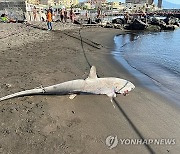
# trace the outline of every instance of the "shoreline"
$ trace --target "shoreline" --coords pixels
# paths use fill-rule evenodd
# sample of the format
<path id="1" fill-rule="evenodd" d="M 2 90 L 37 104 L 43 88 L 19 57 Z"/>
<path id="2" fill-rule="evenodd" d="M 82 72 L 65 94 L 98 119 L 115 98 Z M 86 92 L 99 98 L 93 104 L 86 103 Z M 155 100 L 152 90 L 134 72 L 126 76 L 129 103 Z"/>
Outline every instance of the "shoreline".
<path id="1" fill-rule="evenodd" d="M 110 37 L 109 37 L 105 35 L 103 36 L 99 36 L 94 40 L 95 42 L 99 41 L 101 45 L 107 49 L 109 53 L 105 56 L 108 62 L 109 63 L 113 66 L 111 67 L 115 67 L 115 69 L 120 71 L 122 73 L 118 75 L 120 76 L 119 77 L 135 82 L 137 86 L 140 86 L 157 95 L 157 96 L 160 95 L 159 97 L 161 97 L 166 100 L 170 102 L 168 103 L 171 105 L 179 108 L 179 105 L 171 99 L 165 96 L 166 95 L 161 92 L 158 92 L 159 89 L 160 91 L 160 88 L 156 85 L 150 79 L 146 79 L 144 80 L 149 80 L 148 82 L 148 86 L 146 85 L 143 83 L 144 79 L 141 82 L 140 79 L 143 78 L 148 78 L 147 76 L 143 77 L 143 74 L 142 74 L 136 70 L 132 70 L 135 69 L 131 67 L 122 56 L 121 59 L 121 63 L 116 57 L 115 59 L 114 51 L 116 52 L 115 46 L 115 42 L 109 40 L 114 40 L 114 37 L 117 35 L 121 35 L 127 33 L 132 33 L 129 31 L 115 30 L 111 30 L 113 31 L 111 35 L 110 33 Z M 103 40 L 99 39 L 102 38 L 102 37 L 108 38 L 108 41 Z M 149 86 L 153 86 L 151 87 L 147 87 Z M 123 64 L 126 63 L 128 64 Z M 127 65 L 129 66 L 126 66 Z"/>
<path id="2" fill-rule="evenodd" d="M 142 72 L 142 70 L 138 70 L 137 68 L 130 65 L 123 57 L 121 53 L 119 53 L 119 44 L 117 44 L 117 37 L 115 37 L 115 45 L 116 43 L 118 47 L 112 52 L 114 59 L 120 63 L 120 65 L 124 65 L 122 66 L 129 71 L 135 78 L 139 79 L 139 82 L 141 82 L 142 86 L 146 87 L 146 88 L 155 93 L 158 93 L 163 97 L 167 99 L 173 104 L 179 108 L 179 100 L 177 94 L 170 93 L 170 89 L 167 88 L 162 85 L 156 83 L 159 81 L 154 80 L 151 76 Z M 138 33 L 137 34 L 138 36 Z"/>
<path id="3" fill-rule="evenodd" d="M 89 73 L 89 66 L 87 60 L 91 65 L 95 65 L 97 69 L 97 74 L 101 77 L 107 77 L 112 76 L 123 78 L 135 83 L 136 88 L 126 96 L 118 95 L 116 99 L 116 108 L 114 109 L 108 97 L 103 95 L 78 95 L 75 99 L 71 100 L 66 96 L 31 96 L 16 98 L 2 102 L 0 106 L 1 125 L 0 134 L 1 139 L 0 143 L 1 147 L 0 150 L 5 153 L 11 152 L 16 153 L 98 153 L 150 153 L 154 152 L 159 153 L 164 153 L 168 151 L 172 153 L 177 153 L 180 151 L 179 142 L 180 136 L 179 132 L 180 122 L 179 110 L 169 104 L 167 100 L 143 87 L 136 78 L 133 77 L 123 66 L 119 66 L 112 56 L 110 50 L 114 48 L 113 37 L 118 33 L 125 33 L 115 29 L 93 28 L 83 28 L 80 33 L 83 38 L 79 37 L 79 29 L 64 31 L 54 31 L 49 33 L 45 32 L 47 38 L 43 38 L 43 40 L 39 42 L 28 43 L 23 46 L 13 47 L 9 50 L 0 51 L 2 64 L 0 70 L 1 78 L 0 83 L 2 96 L 26 89 L 30 89 L 41 85 L 45 86 L 60 83 L 69 80 L 81 78 L 85 79 Z M 110 150 L 105 143 L 106 139 L 109 135 L 118 137 L 118 139 L 133 138 L 147 139 L 150 138 L 176 138 L 176 145 L 123 145 L 119 144 L 114 148 Z M 12 87 L 6 87 L 7 83 Z"/>
<path id="4" fill-rule="evenodd" d="M 178 102 L 179 103 L 177 99 L 172 98 L 170 98 L 174 96 L 168 94 L 164 89 L 163 91 L 161 86 L 160 88 L 157 84 L 154 83 L 152 79 L 135 68 L 134 68 L 124 59 L 122 55 L 115 53 L 117 52 L 115 48 L 115 51 L 112 52 L 112 57 L 113 55 L 112 62 L 113 60 L 113 59 L 118 63 L 116 64 L 121 66 L 119 67 L 124 67 L 127 71 L 128 72 L 133 76 L 135 77 L 133 78 L 136 78 L 141 85 L 142 86 L 150 91 L 154 92 L 152 93 L 157 93 L 166 99 L 169 100 L 169 103 L 178 107 L 179 107 L 179 106 Z"/>

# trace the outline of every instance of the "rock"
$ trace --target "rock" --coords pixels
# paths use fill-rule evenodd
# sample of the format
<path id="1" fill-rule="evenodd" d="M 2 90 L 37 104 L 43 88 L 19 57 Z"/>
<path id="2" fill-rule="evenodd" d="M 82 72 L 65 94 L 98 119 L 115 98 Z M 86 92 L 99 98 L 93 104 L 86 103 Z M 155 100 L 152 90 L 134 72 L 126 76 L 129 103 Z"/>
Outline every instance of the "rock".
<path id="1" fill-rule="evenodd" d="M 74 24 L 76 24 L 80 25 L 82 23 L 78 22 L 80 21 L 74 20 Z"/>
<path id="2" fill-rule="evenodd" d="M 152 25 L 156 25 L 162 27 L 160 26 L 165 26 L 167 24 L 162 20 L 159 19 L 155 17 L 151 19 L 150 24 Z"/>
<path id="3" fill-rule="evenodd" d="M 26 21 L 24 20 L 17 20 L 18 23 L 24 23 Z"/>
<path id="4" fill-rule="evenodd" d="M 180 23 L 177 23 L 177 26 L 180 27 Z"/>
<path id="5" fill-rule="evenodd" d="M 113 28 L 115 26 L 113 24 L 107 21 L 102 21 L 102 23 L 100 25 L 105 28 Z"/>
<path id="6" fill-rule="evenodd" d="M 75 114 L 75 111 L 72 111 L 73 114 Z"/>
<path id="7" fill-rule="evenodd" d="M 175 26 L 173 25 L 164 25 L 166 26 L 162 26 L 161 29 L 164 30 L 175 30 Z"/>
<path id="8" fill-rule="evenodd" d="M 173 25 L 176 30 L 177 28 L 178 30 L 179 26 L 175 25 Z"/>
<path id="9" fill-rule="evenodd" d="M 123 26 L 120 24 L 114 24 L 114 28 L 119 29 L 123 29 Z"/>
<path id="10" fill-rule="evenodd" d="M 110 23 L 108 23 L 103 27 L 108 28 L 113 28 L 113 25 Z"/>
<path id="11" fill-rule="evenodd" d="M 94 21 L 91 21 L 93 20 L 89 18 L 88 20 L 88 24 L 98 24 Z"/>
<path id="12" fill-rule="evenodd" d="M 180 23 L 179 22 L 175 22 L 174 25 L 180 27 Z"/>
<path id="13" fill-rule="evenodd" d="M 5 84 L 1 85 L 1 88 L 3 88 L 7 89 L 12 87 L 12 85 L 10 84 Z"/>
<path id="14" fill-rule="evenodd" d="M 101 25 L 103 27 L 105 27 L 107 23 L 108 22 L 102 22 Z"/>
<path id="15" fill-rule="evenodd" d="M 179 27 L 178 19 L 174 17 L 168 17 L 170 18 L 166 18 L 164 21 L 156 18 L 152 18 L 151 23 L 152 25 L 156 25 L 161 27 L 161 30 L 175 30 L 178 25 Z M 151 27 L 150 28 L 151 30 Z"/>
<path id="16" fill-rule="evenodd" d="M 140 20 L 139 19 L 135 19 L 132 23 L 128 24 L 130 25 L 126 27 L 127 29 L 132 30 L 142 30 L 146 29 L 148 25 Z"/>
<path id="17" fill-rule="evenodd" d="M 156 31 L 154 32 L 158 31 L 161 31 L 161 27 L 157 25 L 150 25 L 145 29 L 148 31 L 153 31 L 151 32 Z"/>
<path id="18" fill-rule="evenodd" d="M 158 18 L 154 17 L 150 20 L 150 24 L 155 25 L 159 25 L 160 20 Z"/>
<path id="19" fill-rule="evenodd" d="M 112 22 L 114 24 L 124 24 L 125 23 L 123 19 L 119 18 L 115 18 L 117 19 L 113 19 Z"/>
<path id="20" fill-rule="evenodd" d="M 168 25 L 174 25 L 178 23 L 179 23 L 179 19 L 175 17 L 171 16 L 172 17 L 168 17 L 163 21 Z"/>
<path id="21" fill-rule="evenodd" d="M 102 20 L 100 18 L 96 18 L 95 21 L 96 23 L 100 23 Z"/>

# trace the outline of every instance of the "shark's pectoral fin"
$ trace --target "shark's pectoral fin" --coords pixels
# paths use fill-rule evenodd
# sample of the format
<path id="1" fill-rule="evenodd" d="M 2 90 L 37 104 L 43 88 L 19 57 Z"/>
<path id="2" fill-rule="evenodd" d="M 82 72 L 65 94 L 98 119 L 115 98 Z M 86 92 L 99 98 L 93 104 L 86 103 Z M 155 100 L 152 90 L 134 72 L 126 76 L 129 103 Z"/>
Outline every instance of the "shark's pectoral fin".
<path id="1" fill-rule="evenodd" d="M 77 95 L 78 94 L 72 94 L 69 96 L 69 100 L 70 98 L 71 100 L 75 98 Z"/>
<path id="2" fill-rule="evenodd" d="M 95 66 L 92 66 L 90 70 L 90 72 L 88 78 L 85 80 L 90 79 L 97 79 L 96 68 Z"/>

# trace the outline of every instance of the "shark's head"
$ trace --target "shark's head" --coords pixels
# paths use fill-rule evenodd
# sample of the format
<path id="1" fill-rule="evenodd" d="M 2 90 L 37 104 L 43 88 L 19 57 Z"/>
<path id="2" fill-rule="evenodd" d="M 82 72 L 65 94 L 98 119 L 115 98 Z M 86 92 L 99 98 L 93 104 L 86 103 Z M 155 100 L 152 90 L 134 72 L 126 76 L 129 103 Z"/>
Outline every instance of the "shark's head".
<path id="1" fill-rule="evenodd" d="M 129 92 L 135 88 L 135 86 L 129 81 L 123 79 L 117 78 L 104 78 L 106 79 L 102 79 L 104 80 L 112 86 L 113 86 L 114 89 L 113 90 L 115 89 L 115 93 L 119 94 L 123 94 L 125 95 L 129 93 L 127 92 Z M 96 67 L 94 66 L 92 66 L 90 70 L 90 73 L 87 79 L 85 80 L 94 80 L 98 79 L 96 72 Z M 110 82 L 107 82 L 108 81 Z"/>
<path id="2" fill-rule="evenodd" d="M 115 91 L 116 93 L 125 95 L 129 93 L 129 92 L 135 88 L 134 83 L 133 85 L 130 81 L 124 80 L 122 82 L 122 79 L 118 85 L 118 81 L 115 86 Z"/>

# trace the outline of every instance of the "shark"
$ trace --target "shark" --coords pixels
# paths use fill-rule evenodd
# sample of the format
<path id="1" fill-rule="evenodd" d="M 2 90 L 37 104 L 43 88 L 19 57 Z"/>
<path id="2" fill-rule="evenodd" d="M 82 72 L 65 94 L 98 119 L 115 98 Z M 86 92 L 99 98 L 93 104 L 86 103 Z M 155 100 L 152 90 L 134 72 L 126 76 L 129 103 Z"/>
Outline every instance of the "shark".
<path id="1" fill-rule="evenodd" d="M 28 90 L 21 91 L 16 93 L 5 96 L 0 98 L 0 101 L 2 101 L 13 98 L 34 95 L 44 95 L 42 94 L 49 95 L 68 95 L 69 93 L 70 97 L 68 98 L 72 99 L 78 94 L 87 94 L 106 95 L 111 98 L 111 103 L 113 99 L 113 98 L 117 96 L 117 94 L 121 94 L 126 95 L 132 90 L 135 88 L 134 84 L 124 79 L 113 77 L 109 77 L 99 78 L 96 73 L 96 67 L 92 66 L 90 70 L 89 76 L 85 79 L 80 79 L 68 81 L 50 86 L 44 87 L 43 86 L 36 88 Z"/>

